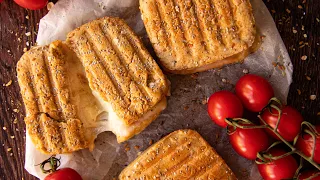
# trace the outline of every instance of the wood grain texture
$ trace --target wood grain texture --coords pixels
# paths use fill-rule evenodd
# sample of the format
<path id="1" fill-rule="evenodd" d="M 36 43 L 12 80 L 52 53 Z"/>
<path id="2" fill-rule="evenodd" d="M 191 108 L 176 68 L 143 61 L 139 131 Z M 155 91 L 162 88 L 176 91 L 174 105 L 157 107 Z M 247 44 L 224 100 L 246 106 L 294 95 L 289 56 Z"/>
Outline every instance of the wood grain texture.
<path id="1" fill-rule="evenodd" d="M 36 179 L 24 170 L 25 129 L 25 125 L 23 121 L 24 111 L 16 77 L 16 63 L 23 53 L 23 48 L 27 47 L 25 42 L 29 42 L 31 46 L 34 44 L 39 21 L 47 12 L 46 7 L 42 10 L 32 11 L 23 9 L 10 0 L 6 0 L 0 4 L 0 100 L 1 104 L 0 115 L 0 140 L 1 144 L 0 149 L 0 179 Z M 320 120 L 320 116 L 316 114 L 320 111 L 320 66 L 319 62 L 320 54 L 320 30 L 320 11 L 320 0 L 309 0 L 304 2 L 304 0 L 287 0 L 283 1 L 277 0 L 264 0 L 267 6 L 272 13 L 277 26 L 288 50 L 294 67 L 293 82 L 291 86 L 288 99 L 288 103 L 301 111 L 305 119 L 314 123 Z M 316 95 L 317 97 L 314 101 L 310 100 L 310 95 Z M 12 84 L 6 87 L 1 84 L 6 84 L 12 79 Z M 307 60 L 303 61 L 301 59 L 303 55 L 307 55 Z M 32 32 L 29 37 L 24 34 L 28 32 Z M 297 33 L 292 32 L 294 27 Z M 300 96 L 297 89 L 301 91 Z M 298 47 L 308 43 L 303 47 Z M 307 80 L 309 76 L 312 80 Z M 307 37 L 303 37 L 305 33 Z M 302 40 L 303 44 L 299 44 Z M 2 130 L 5 126 L 6 130 Z M 26 16 L 30 17 L 27 20 Z M 18 38 L 22 39 L 19 42 Z"/>

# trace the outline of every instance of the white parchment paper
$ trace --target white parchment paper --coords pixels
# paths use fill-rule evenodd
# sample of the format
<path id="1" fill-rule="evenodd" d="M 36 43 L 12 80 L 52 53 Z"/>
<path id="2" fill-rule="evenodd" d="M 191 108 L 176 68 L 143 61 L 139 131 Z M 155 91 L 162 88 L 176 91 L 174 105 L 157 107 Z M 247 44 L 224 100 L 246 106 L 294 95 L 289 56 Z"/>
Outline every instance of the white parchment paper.
<path id="1" fill-rule="evenodd" d="M 242 64 L 228 65 L 221 69 L 215 69 L 193 75 L 168 75 L 172 87 L 171 96 L 168 100 L 168 107 L 154 122 L 141 133 L 125 143 L 119 145 L 114 135 L 110 132 L 101 133 L 97 138 L 94 151 L 83 150 L 70 154 L 58 155 L 61 159 L 61 167 L 71 167 L 75 169 L 86 179 L 111 179 L 117 176 L 123 168 L 136 158 L 138 153 L 148 147 L 150 140 L 157 141 L 162 137 L 175 130 L 186 128 L 197 130 L 217 151 L 240 179 L 256 180 L 261 178 L 253 161 L 249 161 L 236 154 L 229 143 L 225 130 L 213 124 L 207 114 L 205 100 L 216 91 L 224 89 L 233 91 L 235 82 L 244 74 L 248 72 L 264 76 L 273 85 L 276 95 L 285 103 L 292 78 L 293 68 L 289 56 L 272 18 L 262 0 L 251 0 L 253 7 L 257 26 L 263 38 L 263 43 L 258 51 L 248 56 Z M 154 54 L 143 25 L 138 7 L 138 0 L 60 0 L 40 22 L 37 41 L 39 45 L 44 45 L 58 39 L 65 40 L 67 33 L 79 26 L 91 20 L 105 16 L 118 16 L 125 19 L 134 30 L 143 40 L 150 52 Z M 35 149 L 27 133 L 26 144 L 26 156 L 25 167 L 28 172 L 41 179 L 45 177 L 37 165 L 50 156 L 41 153 Z"/>

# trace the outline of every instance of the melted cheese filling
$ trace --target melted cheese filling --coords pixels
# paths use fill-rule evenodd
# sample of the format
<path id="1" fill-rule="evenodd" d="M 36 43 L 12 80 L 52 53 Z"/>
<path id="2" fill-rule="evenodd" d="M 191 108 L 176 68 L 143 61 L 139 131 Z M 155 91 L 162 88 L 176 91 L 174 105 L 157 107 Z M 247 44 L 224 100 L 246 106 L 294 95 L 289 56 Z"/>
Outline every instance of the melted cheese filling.
<path id="1" fill-rule="evenodd" d="M 100 127 L 103 126 L 105 127 L 99 130 L 100 131 L 106 131 L 104 130 L 112 131 L 118 137 L 118 141 L 124 141 L 119 139 L 126 139 L 140 132 L 147 126 L 151 123 L 153 119 L 155 119 L 158 114 L 165 109 L 167 104 L 166 102 L 166 98 L 164 98 L 156 105 L 152 109 L 147 112 L 140 118 L 134 123 L 130 125 L 126 125 L 124 121 L 118 117 L 116 113 L 113 109 L 111 103 L 107 102 L 101 98 L 101 97 L 98 92 L 94 91 L 93 90 L 93 94 L 97 100 L 100 104 L 101 110 L 103 111 L 97 118 L 98 123 Z"/>

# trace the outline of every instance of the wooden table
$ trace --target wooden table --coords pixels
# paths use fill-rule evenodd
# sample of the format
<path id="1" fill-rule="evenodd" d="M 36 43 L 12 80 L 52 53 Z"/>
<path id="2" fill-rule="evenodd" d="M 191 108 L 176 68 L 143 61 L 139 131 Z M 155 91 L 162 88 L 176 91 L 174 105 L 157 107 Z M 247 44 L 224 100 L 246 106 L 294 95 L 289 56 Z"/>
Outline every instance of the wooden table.
<path id="1" fill-rule="evenodd" d="M 12 0 L 6 0 L 0 4 L 0 101 L 1 105 L 0 112 L 0 139 L 1 143 L 0 152 L 0 179 L 36 179 L 24 170 L 25 126 L 23 121 L 24 111 L 16 77 L 16 64 L 23 52 L 24 48 L 29 49 L 35 42 L 39 20 L 47 13 L 47 9 L 32 11 L 24 9 L 15 4 Z M 288 99 L 288 103 L 301 111 L 305 119 L 314 123 L 320 119 L 320 25 L 320 0 L 264 0 L 272 14 L 290 55 L 294 67 L 293 82 L 291 86 Z M 310 95 L 317 95 L 315 100 L 310 100 Z M 307 56 L 306 60 L 301 59 L 302 56 Z"/>

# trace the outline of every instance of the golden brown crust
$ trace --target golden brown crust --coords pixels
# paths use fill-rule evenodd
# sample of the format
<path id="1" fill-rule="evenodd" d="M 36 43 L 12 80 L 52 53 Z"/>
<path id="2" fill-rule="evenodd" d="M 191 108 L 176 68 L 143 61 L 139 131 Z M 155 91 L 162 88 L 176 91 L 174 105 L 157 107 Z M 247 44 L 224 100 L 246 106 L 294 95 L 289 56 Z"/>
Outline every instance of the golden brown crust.
<path id="1" fill-rule="evenodd" d="M 113 109 L 122 120 L 128 125 L 135 123 L 142 115 L 151 109 L 167 94 L 168 88 L 166 79 L 161 70 L 145 48 L 139 39 L 124 21 L 118 18 L 105 17 L 88 23 L 69 33 L 67 39 L 67 43 L 76 53 L 81 60 L 84 67 L 85 67 L 86 73 L 91 89 L 97 91 L 102 98 L 111 104 Z"/>
<path id="2" fill-rule="evenodd" d="M 178 73 L 185 73 L 185 71 L 196 72 L 200 67 L 211 64 L 215 65 L 207 67 L 218 67 L 231 61 L 229 60 L 222 63 L 218 62 L 227 58 L 248 50 L 252 45 L 255 39 L 256 31 L 252 8 L 249 0 L 140 0 L 140 8 L 145 26 L 151 42 L 159 58 L 161 63 L 168 71 Z M 234 59 L 230 62 L 241 61 L 243 59 Z"/>
<path id="3" fill-rule="evenodd" d="M 170 134 L 159 141 L 145 151 L 135 160 L 120 173 L 119 178 L 120 180 L 151 179 L 173 179 L 177 180 L 181 179 L 193 179 L 197 180 L 204 179 L 224 179 L 235 180 L 236 178 L 234 174 L 220 156 L 216 152 L 196 131 L 190 130 L 179 130 Z"/>
<path id="4" fill-rule="evenodd" d="M 71 87 L 70 81 L 67 71 L 70 71 L 67 66 L 67 61 L 71 61 L 65 54 L 63 48 L 68 48 L 60 41 L 56 41 L 48 46 L 32 48 L 22 56 L 17 65 L 17 74 L 22 96 L 26 110 L 26 114 L 25 121 L 27 130 L 33 142 L 40 151 L 47 154 L 55 154 L 66 153 L 86 148 L 93 143 L 93 139 L 88 140 L 89 137 L 85 137 L 85 131 L 83 127 L 83 122 L 78 119 L 79 113 L 74 98 L 75 91 Z"/>

